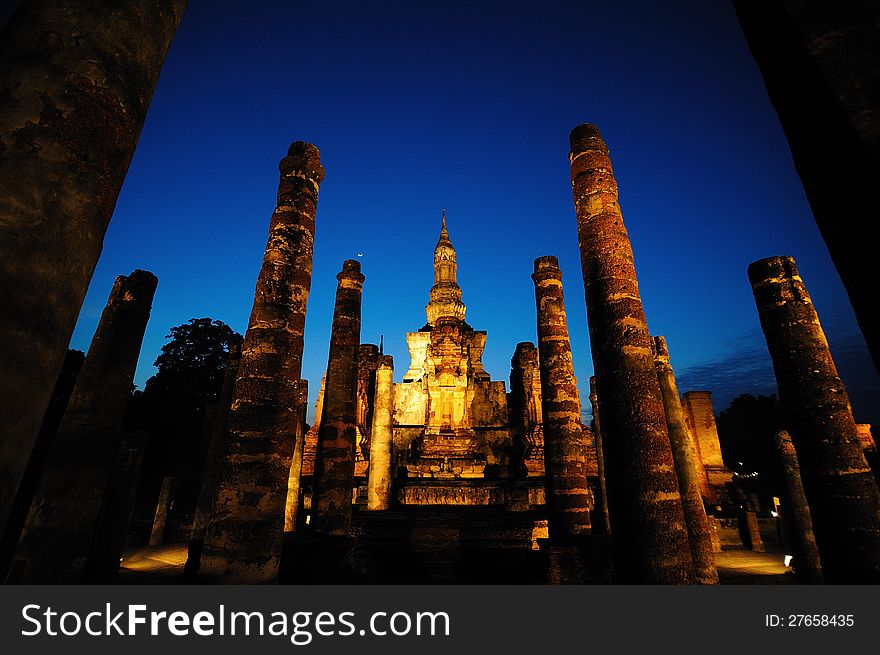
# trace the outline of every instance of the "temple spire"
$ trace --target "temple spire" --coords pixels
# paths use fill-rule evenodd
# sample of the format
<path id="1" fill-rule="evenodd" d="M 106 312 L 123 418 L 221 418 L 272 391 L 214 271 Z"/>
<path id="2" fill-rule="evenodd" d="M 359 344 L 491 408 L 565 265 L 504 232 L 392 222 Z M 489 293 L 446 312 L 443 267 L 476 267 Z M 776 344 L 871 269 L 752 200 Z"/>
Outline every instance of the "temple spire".
<path id="1" fill-rule="evenodd" d="M 450 317 L 464 320 L 465 307 L 461 300 L 461 290 L 457 283 L 457 271 L 456 252 L 450 240 L 446 225 L 445 208 L 442 212 L 440 235 L 434 253 L 434 284 L 430 293 L 430 300 L 426 308 L 428 319 L 428 325 L 433 326 L 438 318 L 445 317 Z"/>

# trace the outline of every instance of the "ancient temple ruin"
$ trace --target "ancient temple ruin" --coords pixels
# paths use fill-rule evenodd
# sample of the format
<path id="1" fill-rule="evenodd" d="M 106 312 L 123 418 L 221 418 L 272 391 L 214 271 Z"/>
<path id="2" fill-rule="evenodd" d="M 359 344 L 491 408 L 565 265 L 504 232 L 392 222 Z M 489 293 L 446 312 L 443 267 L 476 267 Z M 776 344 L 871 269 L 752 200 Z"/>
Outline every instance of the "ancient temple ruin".
<path id="1" fill-rule="evenodd" d="M 509 477 L 510 441 L 505 383 L 492 380 L 481 361 L 488 333 L 472 328 L 465 320 L 466 307 L 457 280 L 456 252 L 448 234 L 444 213 L 439 239 L 433 252 L 434 281 L 426 308 L 427 322 L 421 329 L 406 336 L 411 361 L 401 383 L 395 384 L 393 441 L 397 452 L 397 466 L 406 469 L 407 480 L 398 492 L 397 499 L 401 504 L 502 504 L 503 494 L 487 485 L 460 485 L 463 480 L 491 480 Z"/>

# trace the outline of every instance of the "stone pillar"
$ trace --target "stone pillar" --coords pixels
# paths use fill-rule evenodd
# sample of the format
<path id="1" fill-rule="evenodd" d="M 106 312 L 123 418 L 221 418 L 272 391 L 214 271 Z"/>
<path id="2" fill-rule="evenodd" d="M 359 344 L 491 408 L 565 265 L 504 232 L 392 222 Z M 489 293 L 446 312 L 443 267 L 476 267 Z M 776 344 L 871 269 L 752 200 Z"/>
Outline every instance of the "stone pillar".
<path id="1" fill-rule="evenodd" d="M 781 510 L 783 520 L 793 546 L 794 566 L 796 574 L 805 582 L 811 584 L 822 584 L 822 573 L 819 553 L 813 530 L 810 512 L 800 475 L 796 452 L 790 436 L 786 430 L 779 430 L 775 436 L 775 444 L 779 456 L 785 490 L 785 494 Z"/>
<path id="2" fill-rule="evenodd" d="M 186 2 L 182 0 L 134 0 L 122 4 L 105 0 L 85 3 L 68 0 L 23 1 L 0 33 L 0 153 L 0 315 L 0 425 L 0 534 L 5 524 L 59 372 L 102 246 L 103 239 L 143 124 L 160 69 Z"/>
<path id="3" fill-rule="evenodd" d="M 152 273 L 136 269 L 131 275 L 117 277 L 96 331 L 47 461 L 19 543 L 16 559 L 26 560 L 24 583 L 67 583 L 79 581 L 90 549 L 119 443 L 124 416 L 157 281 Z"/>
<path id="4" fill-rule="evenodd" d="M 184 570 L 185 577 L 189 579 L 197 573 L 200 567 L 201 554 L 218 484 L 222 474 L 226 451 L 226 443 L 228 422 L 234 389 L 241 358 L 241 343 L 230 343 L 222 386 L 214 408 L 208 417 L 209 444 L 201 479 L 200 489 L 193 520 L 188 549 L 188 555 Z"/>
<path id="5" fill-rule="evenodd" d="M 740 533 L 744 546 L 754 552 L 765 552 L 764 544 L 760 532 L 759 525 L 757 519 L 756 512 L 746 508 L 739 512 Z"/>
<path id="6" fill-rule="evenodd" d="M 311 508 L 311 524 L 317 534 L 348 537 L 350 531 L 354 474 L 357 397 L 357 354 L 360 341 L 361 300 L 364 277 L 360 272 L 360 264 L 355 260 L 346 260 L 341 271 L 337 276 L 338 284 L 332 326 L 323 408 L 318 437 Z"/>
<path id="7" fill-rule="evenodd" d="M 376 375 L 376 385 L 371 436 L 370 461 L 368 475 L 368 487 L 367 510 L 381 510 L 388 509 L 390 500 L 392 477 L 393 408 L 394 404 L 393 359 L 390 355 L 381 355 Z"/>
<path id="8" fill-rule="evenodd" d="M 593 524 L 593 533 L 607 535 L 611 535 L 611 525 L 609 515 L 605 472 L 603 438 L 600 423 L 598 406 L 598 396 L 596 390 L 596 376 L 590 376 L 590 390 L 589 399 L 591 403 L 593 419 L 593 432 L 595 437 L 597 461 L 599 498 L 596 499 L 600 509 L 598 513 L 601 522 Z"/>
<path id="9" fill-rule="evenodd" d="M 581 407 L 570 347 L 560 270 L 555 256 L 544 256 L 535 260 L 532 278 L 535 285 L 539 358 L 544 435 L 546 501 L 548 509 L 548 528 L 551 539 L 566 538 L 590 533 L 590 512 L 592 501 L 587 480 L 586 446 L 580 418 Z"/>
<path id="10" fill-rule="evenodd" d="M 880 314 L 876 307 L 876 239 L 865 238 L 863 226 L 876 215 L 877 181 L 880 177 L 880 114 L 877 110 L 877 90 L 880 85 L 880 50 L 875 39 L 880 10 L 878 3 L 855 0 L 837 0 L 833 2 L 804 2 L 800 0 L 734 0 L 733 4 L 749 48 L 762 74 L 764 85 L 789 144 L 791 155 L 818 227 L 846 291 L 876 368 L 880 371 Z"/>
<path id="11" fill-rule="evenodd" d="M 880 491 L 861 450 L 847 392 L 839 377 L 815 309 L 792 257 L 773 257 L 752 263 L 748 271 L 761 323 L 774 367 L 779 395 L 799 463 L 804 490 L 808 501 L 826 584 L 880 583 Z"/>
<path id="12" fill-rule="evenodd" d="M 289 472 L 285 513 L 284 532 L 292 532 L 296 530 L 297 519 L 300 502 L 301 479 L 306 435 L 306 413 L 308 398 L 308 380 L 300 380 L 297 403 L 298 413 L 296 421 L 296 430 L 294 435 L 295 447 Z"/>
<path id="13" fill-rule="evenodd" d="M 202 554 L 200 572 L 202 579 L 232 583 L 265 583 L 275 581 L 279 566 L 289 474 L 295 445 L 294 437 L 301 410 L 296 405 L 299 398 L 306 306 L 311 284 L 313 244 L 319 185 L 325 176 L 317 147 L 303 142 L 294 142 L 279 165 L 280 175 L 277 204 L 270 223 L 269 237 L 257 285 L 234 392 L 227 433 L 227 451 Z"/>
<path id="14" fill-rule="evenodd" d="M 691 446 L 667 345 L 664 337 L 658 335 L 654 338 L 655 354 L 655 365 L 663 399 L 667 425 L 690 544 L 692 557 L 694 564 L 695 582 L 699 584 L 718 584 L 718 578 L 710 528 L 700 492 L 699 478 L 694 464 Z"/>
<path id="15" fill-rule="evenodd" d="M 632 250 L 619 207 L 617 188 L 607 148 L 596 126 L 585 124 L 574 129 L 570 136 L 571 177 L 576 211 L 592 353 L 597 382 L 611 521 L 613 527 L 616 571 L 620 583 L 690 583 L 692 562 L 659 385 L 654 367 L 650 337 L 639 293 Z"/>
<path id="16" fill-rule="evenodd" d="M 88 583 L 111 583 L 115 581 L 126 543 L 136 500 L 137 490 L 148 436 L 147 432 L 132 431 L 123 433 L 112 469 L 112 473 L 104 497 L 97 529 L 84 571 L 82 581 Z"/>
<path id="17" fill-rule="evenodd" d="M 173 480 L 172 476 L 165 476 L 162 482 L 159 495 L 157 501 L 149 542 L 149 546 L 159 546 L 163 544 L 168 512 L 171 503 L 172 493 L 172 486 Z"/>

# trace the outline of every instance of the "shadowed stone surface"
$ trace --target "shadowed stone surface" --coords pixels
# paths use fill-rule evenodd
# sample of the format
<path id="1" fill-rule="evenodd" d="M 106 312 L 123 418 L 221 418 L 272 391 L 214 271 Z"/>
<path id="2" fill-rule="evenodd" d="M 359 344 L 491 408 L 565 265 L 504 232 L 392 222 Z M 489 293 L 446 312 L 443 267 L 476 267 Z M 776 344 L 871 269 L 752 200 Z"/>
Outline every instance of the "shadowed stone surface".
<path id="1" fill-rule="evenodd" d="M 694 463 L 692 450 L 674 374 L 670 361 L 669 351 L 664 337 L 658 335 L 654 340 L 655 365 L 663 399 L 668 431 L 671 444 L 691 549 L 691 553 L 694 564 L 695 582 L 699 584 L 718 584 L 718 580 L 711 531 L 700 492 L 699 478 Z"/>
<path id="2" fill-rule="evenodd" d="M 607 147 L 595 125 L 583 124 L 571 131 L 571 179 L 576 212 L 592 354 L 597 381 L 610 516 L 614 532 L 615 565 L 619 583 L 690 583 L 692 562 L 659 385 L 651 351 L 651 341 L 639 293 L 632 250 L 619 207 L 617 188 Z"/>
<path id="3" fill-rule="evenodd" d="M 192 525 L 187 559 L 184 573 L 187 578 L 198 573 L 204 540 L 225 458 L 228 423 L 235 383 L 241 359 L 241 343 L 230 343 L 224 377 L 219 395 L 215 404 L 206 415 L 207 427 L 210 433 L 208 450 L 202 475 L 198 499 Z"/>
<path id="4" fill-rule="evenodd" d="M 111 583 L 115 582 L 126 543 L 136 499 L 136 494 L 148 436 L 147 432 L 123 432 L 111 471 L 111 476 L 104 496 L 97 528 L 83 574 L 82 581 L 88 583 Z"/>
<path id="5" fill-rule="evenodd" d="M 87 3 L 68 0 L 26 0 L 0 32 L 0 339 L 0 478 L 0 532 L 5 525 L 67 349 L 125 175 L 134 151 L 160 70 L 185 5 L 183 0 L 134 0 L 124 3 L 96 0 Z"/>
<path id="6" fill-rule="evenodd" d="M 596 376 L 590 376 L 590 390 L 589 399 L 592 407 L 593 423 L 593 432 L 595 439 L 598 476 L 598 492 L 596 503 L 598 510 L 596 514 L 599 520 L 594 520 L 592 529 L 595 534 L 611 535 L 611 525 L 609 515 L 604 459 L 604 449 L 599 414 L 599 402 L 596 390 Z"/>
<path id="7" fill-rule="evenodd" d="M 760 319 L 774 368 L 781 403 L 800 467 L 801 477 L 808 502 L 826 584 L 880 583 L 880 491 L 862 452 L 847 392 L 838 374 L 815 309 L 792 257 L 772 257 L 752 263 L 748 271 Z"/>
<path id="8" fill-rule="evenodd" d="M 289 473 L 285 509 L 284 532 L 293 532 L 296 528 L 301 500 L 301 478 L 303 466 L 306 431 L 306 414 L 308 399 L 308 380 L 299 380 L 296 405 L 298 413 L 294 437 L 295 446 Z"/>
<path id="9" fill-rule="evenodd" d="M 535 285 L 538 341 L 544 440 L 546 500 L 549 514 L 548 525 L 550 537 L 554 539 L 590 534 L 590 512 L 592 500 L 587 481 L 587 471 L 585 435 L 580 422 L 580 399 L 575 376 L 568 332 L 560 270 L 556 256 L 545 256 L 535 260 L 532 278 Z"/>
<path id="10" fill-rule="evenodd" d="M 800 475 L 796 452 L 790 436 L 787 431 L 781 430 L 776 433 L 774 440 L 779 457 L 785 486 L 785 498 L 781 508 L 782 518 L 793 542 L 794 567 L 797 574 L 804 582 L 812 584 L 821 584 L 823 580 L 819 553 L 814 534 L 810 512 Z"/>
<path id="11" fill-rule="evenodd" d="M 168 513 L 172 499 L 172 490 L 173 480 L 172 476 L 165 476 L 162 481 L 154 515 L 149 542 L 149 546 L 158 546 L 164 544 L 164 539 Z"/>
<path id="12" fill-rule="evenodd" d="M 760 69 L 770 99 L 778 115 L 790 147 L 793 160 L 817 224 L 846 290 L 876 367 L 880 370 L 880 313 L 876 308 L 876 239 L 865 238 L 863 226 L 876 220 L 876 188 L 880 173 L 880 39 L 876 38 L 880 17 L 879 3 L 860 0 L 836 0 L 832 3 L 801 0 L 733 0 L 736 11 L 751 52 Z"/>
<path id="13" fill-rule="evenodd" d="M 101 507 L 119 444 L 124 415 L 158 278 L 146 271 L 136 270 L 131 275 L 117 277 L 96 331 L 45 467 L 19 543 L 16 567 L 24 566 L 23 583 L 79 583 L 96 532 Z"/>
<path id="14" fill-rule="evenodd" d="M 361 301 L 364 277 L 360 272 L 360 264 L 354 260 L 346 260 L 337 278 L 338 282 L 332 327 L 322 415 L 319 429 L 314 476 L 314 488 L 311 505 L 312 515 L 311 524 L 316 534 L 346 537 L 350 534 L 354 472 L 357 402 L 357 356 L 360 340 Z"/>
<path id="15" fill-rule="evenodd" d="M 262 583 L 274 581 L 278 572 L 288 485 L 300 407 L 300 381 L 307 299 L 310 291 L 318 188 L 325 175 L 316 146 L 296 141 L 279 164 L 280 176 L 277 205 L 270 222 L 268 242 L 257 281 L 253 308 L 244 342 L 228 425 L 227 451 L 202 554 L 200 572 L 204 580 L 232 583 Z"/>
<path id="16" fill-rule="evenodd" d="M 381 355 L 376 374 L 376 385 L 371 436 L 370 459 L 368 474 L 367 510 L 380 510 L 389 508 L 391 491 L 392 473 L 393 413 L 394 402 L 393 358 L 387 355 Z"/>

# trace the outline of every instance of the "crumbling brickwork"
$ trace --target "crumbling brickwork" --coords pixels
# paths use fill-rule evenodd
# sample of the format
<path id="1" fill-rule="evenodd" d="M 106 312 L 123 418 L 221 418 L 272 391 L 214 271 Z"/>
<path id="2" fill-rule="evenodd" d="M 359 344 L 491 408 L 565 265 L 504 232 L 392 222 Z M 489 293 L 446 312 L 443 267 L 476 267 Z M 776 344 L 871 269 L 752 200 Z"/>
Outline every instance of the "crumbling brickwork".
<path id="1" fill-rule="evenodd" d="M 649 333 L 640 297 L 632 250 L 618 203 L 618 191 L 607 147 L 595 125 L 583 124 L 571 131 L 571 175 L 594 366 L 596 373 L 610 515 L 613 528 L 616 572 L 620 582 L 684 584 L 691 581 L 692 563 L 658 380 L 654 366 Z"/>
<path id="2" fill-rule="evenodd" d="M 838 374 L 816 311 L 793 257 L 772 257 L 753 262 L 748 270 L 761 324 L 773 364 L 781 403 L 796 452 L 826 583 L 880 583 L 880 491 L 862 452 L 847 392 Z"/>
<path id="3" fill-rule="evenodd" d="M 200 573 L 203 580 L 233 583 L 257 583 L 273 581 L 277 576 L 291 463 L 295 446 L 295 435 L 302 411 L 296 404 L 301 398 L 300 380 L 307 301 L 311 284 L 312 262 L 318 190 L 325 173 L 317 147 L 303 142 L 294 142 L 279 165 L 280 176 L 277 203 L 270 222 L 268 242 L 257 282 L 253 307 L 245 337 L 228 426 L 227 450 L 202 553 Z"/>

